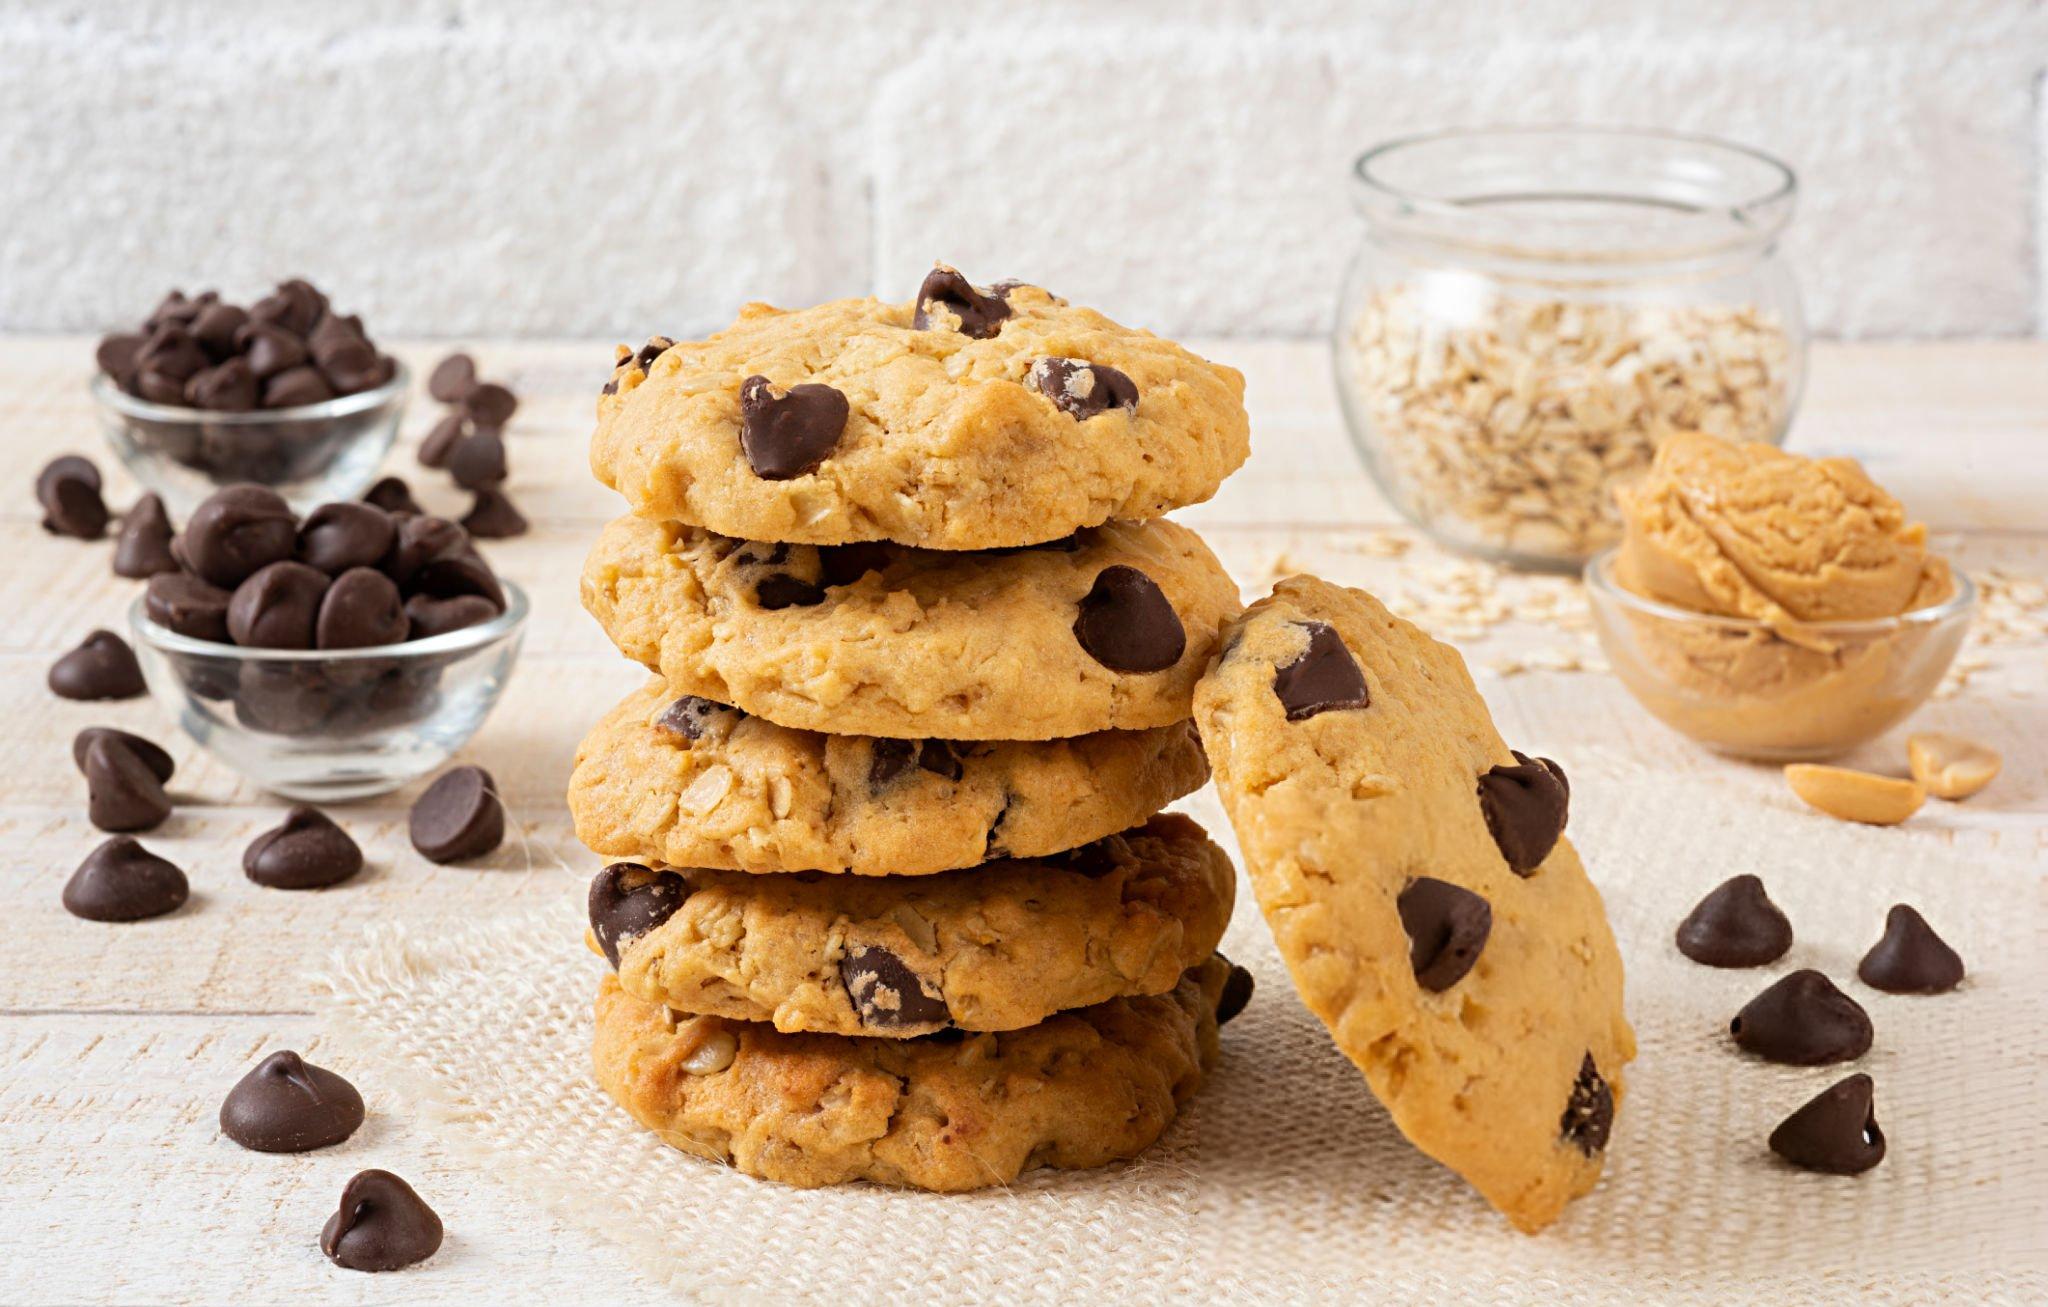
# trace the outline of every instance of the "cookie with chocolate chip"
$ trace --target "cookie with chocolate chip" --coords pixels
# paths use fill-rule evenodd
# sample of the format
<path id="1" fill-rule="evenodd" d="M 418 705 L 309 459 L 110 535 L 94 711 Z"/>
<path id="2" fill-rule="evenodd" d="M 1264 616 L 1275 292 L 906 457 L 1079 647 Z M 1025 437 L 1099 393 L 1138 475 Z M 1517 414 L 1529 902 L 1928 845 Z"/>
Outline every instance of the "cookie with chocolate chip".
<path id="1" fill-rule="evenodd" d="M 792 311 L 750 304 L 730 328 L 701 341 L 654 339 L 637 352 L 623 347 L 599 398 L 592 468 L 644 517 L 685 522 L 737 537 L 821 544 L 882 540 L 938 549 L 1011 547 L 1055 539 L 1111 519 L 1144 520 L 1208 498 L 1249 452 L 1241 374 L 1027 284 L 975 285 L 954 269 L 938 267 L 906 302 L 850 298 Z"/>
<path id="2" fill-rule="evenodd" d="M 1191 722 L 1038 742 L 921 740 L 835 735 L 786 728 L 716 701 L 677 694 L 657 677 L 610 712 L 586 737 L 578 752 L 567 796 L 580 841 L 602 856 L 658 864 L 751 872 L 814 871 L 872 876 L 922 876 L 1004 857 L 1032 857 L 1067 849 L 1126 829 L 1203 784 L 1208 771 Z"/>
<path id="3" fill-rule="evenodd" d="M 1240 609 L 1236 586 L 1197 535 L 1171 522 L 1113 523 L 1032 548 L 973 552 L 924 550 L 876 543 L 825 547 L 740 541 L 705 530 L 628 516 L 608 526 L 583 570 L 583 601 L 624 654 L 666 675 L 672 689 L 734 705 L 785 726 L 822 732 L 907 738 L 1043 740 L 1115 729 L 1150 729 L 1186 719 L 1194 682 L 1217 647 L 1218 628 Z"/>
<path id="4" fill-rule="evenodd" d="M 1462 1175 L 1521 1230 L 1542 1229 L 1598 1180 L 1635 1042 L 1622 1008 L 1622 966 L 1601 900 L 1566 835 L 1571 786 L 1558 763 L 1506 747 L 1457 652 L 1390 613 L 1370 595 L 1299 576 L 1284 581 L 1226 633 L 1226 651 L 1196 689 L 1195 716 L 1262 907 L 1299 991 L 1413 1144 Z"/>

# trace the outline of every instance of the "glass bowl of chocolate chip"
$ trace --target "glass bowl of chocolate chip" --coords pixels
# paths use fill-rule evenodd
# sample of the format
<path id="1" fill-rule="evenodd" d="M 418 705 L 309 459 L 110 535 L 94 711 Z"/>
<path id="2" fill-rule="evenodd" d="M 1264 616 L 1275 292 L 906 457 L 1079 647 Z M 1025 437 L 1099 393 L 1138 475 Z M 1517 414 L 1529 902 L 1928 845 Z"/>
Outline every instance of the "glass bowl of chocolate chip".
<path id="1" fill-rule="evenodd" d="M 198 504 L 129 611 L 136 649 L 149 690 L 198 744 L 267 791 L 298 799 L 333 802 L 387 792 L 441 766 L 473 736 L 499 699 L 519 653 L 530 604 L 521 588 L 497 576 L 460 525 L 445 519 L 354 501 L 329 502 L 300 517 L 274 489 L 248 484 L 225 487 Z"/>
<path id="2" fill-rule="evenodd" d="M 181 518 L 222 485 L 248 483 L 270 487 L 299 509 L 356 495 L 373 480 L 397 433 L 408 392 L 408 371 L 369 339 L 359 317 L 336 312 L 325 294 L 304 280 L 293 278 L 245 308 L 209 291 L 191 297 L 173 290 L 136 330 L 109 334 L 98 344 L 92 390 L 105 438 L 131 473 Z"/>

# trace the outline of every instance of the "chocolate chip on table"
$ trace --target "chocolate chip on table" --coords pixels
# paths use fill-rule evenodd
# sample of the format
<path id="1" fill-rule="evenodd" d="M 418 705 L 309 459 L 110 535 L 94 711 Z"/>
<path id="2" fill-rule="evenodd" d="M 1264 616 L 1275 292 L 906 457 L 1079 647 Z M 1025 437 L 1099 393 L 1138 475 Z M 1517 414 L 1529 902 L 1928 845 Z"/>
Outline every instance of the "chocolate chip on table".
<path id="1" fill-rule="evenodd" d="M 445 468 L 455 447 L 469 435 L 471 428 L 466 416 L 458 411 L 446 415 L 431 428 L 421 442 L 416 455 L 417 461 L 423 466 L 435 469 Z"/>
<path id="2" fill-rule="evenodd" d="M 188 638 L 223 643 L 229 642 L 227 615 L 232 596 L 228 591 L 212 585 L 188 572 L 161 573 L 150 578 L 144 594 L 145 615 L 153 622 Z"/>
<path id="3" fill-rule="evenodd" d="M 424 511 L 414 498 L 408 484 L 402 478 L 395 476 L 385 476 L 374 483 L 362 496 L 362 502 L 375 506 L 390 514 L 406 513 L 416 515 L 423 515 Z"/>
<path id="4" fill-rule="evenodd" d="M 1700 901 L 1676 929 L 1676 946 L 1685 957 L 1704 965 L 1723 968 L 1757 967 L 1775 961 L 1788 951 L 1793 941 L 1792 927 L 1783 912 L 1770 900 L 1759 877 L 1743 873 L 1724 882 Z"/>
<path id="5" fill-rule="evenodd" d="M 950 1023 L 950 1012 L 942 995 L 929 992 L 926 982 L 896 954 L 881 946 L 856 942 L 849 944 L 837 967 L 850 1003 L 864 1026 L 879 1029 Z"/>
<path id="6" fill-rule="evenodd" d="M 134 653 L 126 642 L 114 633 L 101 629 L 89 634 L 80 645 L 58 659 L 48 671 L 47 683 L 50 690 L 61 698 L 85 701 L 121 700 L 138 697 L 146 692 L 146 685 Z"/>
<path id="7" fill-rule="evenodd" d="M 86 540 L 98 540 L 105 534 L 110 515 L 102 497 L 102 479 L 97 467 L 88 459 L 75 455 L 64 455 L 53 460 L 43 468 L 36 478 L 35 495 L 43 511 L 42 527 L 48 533 Z"/>
<path id="8" fill-rule="evenodd" d="M 299 365 L 279 372 L 260 382 L 261 405 L 267 409 L 295 408 L 326 402 L 336 397 L 337 391 L 328 378 L 312 365 Z"/>
<path id="9" fill-rule="evenodd" d="M 474 595 L 460 595 L 444 599 L 418 593 L 405 601 L 404 611 L 409 623 L 409 638 L 414 640 L 425 639 L 486 622 L 498 616 L 501 610 L 487 599 Z"/>
<path id="10" fill-rule="evenodd" d="M 177 543 L 187 568 L 212 585 L 232 590 L 261 568 L 293 556 L 297 543 L 298 521 L 287 504 L 276 492 L 256 485 L 228 485 L 212 494 L 195 509 Z"/>
<path id="11" fill-rule="evenodd" d="M 1062 357 L 1045 357 L 1033 362 L 1027 375 L 1029 384 L 1062 411 L 1077 420 L 1087 420 L 1112 408 L 1135 409 L 1139 399 L 1137 387 L 1128 375 L 1115 368 Z"/>
<path id="12" fill-rule="evenodd" d="M 1335 629 L 1327 623 L 1312 621 L 1295 624 L 1308 631 L 1308 647 L 1292 662 L 1275 668 L 1274 693 L 1281 703 L 1289 721 L 1305 720 L 1327 711 L 1369 708 L 1370 696 L 1362 671 Z"/>
<path id="13" fill-rule="evenodd" d="M 1785 976 L 1751 1000 L 1730 1023 L 1730 1032 L 1738 1046 L 1767 1060 L 1787 1065 L 1810 1066 L 1854 1060 L 1870 1049 L 1874 1030 L 1864 1009 L 1820 972 L 1805 968 Z"/>
<path id="14" fill-rule="evenodd" d="M 622 862 L 606 866 L 592 880 L 588 895 L 588 917 L 591 930 L 608 961 L 617 969 L 622 951 L 673 916 L 682 906 L 690 891 L 685 877 L 673 871 L 657 871 L 636 863 Z"/>
<path id="15" fill-rule="evenodd" d="M 224 1136 L 250 1150 L 273 1153 L 302 1153 L 333 1145 L 348 1139 L 365 1120 L 365 1106 L 358 1090 L 339 1074 L 305 1062 L 297 1052 L 286 1050 L 272 1053 L 236 1083 L 223 1100 L 219 1112 L 219 1124 Z"/>
<path id="16" fill-rule="evenodd" d="M 1932 928 L 1916 910 L 1902 903 L 1890 908 L 1883 937 L 1862 957 L 1857 974 L 1869 986 L 1889 993 L 1934 994 L 1953 990 L 1966 975 L 1963 960 Z"/>
<path id="17" fill-rule="evenodd" d="M 1874 1115 L 1874 1083 L 1869 1075 L 1855 1072 L 1814 1097 L 1782 1121 L 1768 1138 L 1769 1149 L 1793 1165 L 1807 1171 L 1841 1175 L 1860 1174 L 1876 1166 L 1886 1155 L 1886 1139 Z"/>
<path id="18" fill-rule="evenodd" d="M 851 409 L 844 395 L 828 385 L 809 383 L 796 384 L 778 396 L 762 374 L 746 377 L 740 391 L 741 447 L 752 471 L 764 480 L 787 480 L 813 472 L 835 450 L 842 436 Z"/>
<path id="19" fill-rule="evenodd" d="M 327 1219 L 320 1236 L 320 1248 L 338 1267 L 367 1272 L 396 1271 L 429 1258 L 440 1248 L 445 1230 L 439 1217 L 403 1179 L 387 1171 L 374 1169 L 360 1172 L 346 1183 L 336 1212 Z"/>
<path id="20" fill-rule="evenodd" d="M 471 387 L 460 400 L 463 411 L 481 428 L 502 429 L 515 414 L 518 404 L 516 396 L 506 386 L 491 382 L 481 382 Z"/>
<path id="21" fill-rule="evenodd" d="M 811 607 L 822 603 L 825 597 L 824 591 L 820 586 L 785 573 L 772 573 L 756 584 L 755 601 L 762 610 L 775 611 L 793 607 Z"/>
<path id="22" fill-rule="evenodd" d="M 497 848 L 504 836 L 504 810 L 491 775 L 477 766 L 460 766 L 445 773 L 424 791 L 412 806 L 409 825 L 410 839 L 416 849 L 432 862 L 445 864 L 484 856 Z"/>
<path id="23" fill-rule="evenodd" d="M 269 564 L 250 576 L 235 590 L 228 608 L 228 631 L 235 644 L 247 647 L 283 649 L 311 649 L 314 645 L 316 619 L 332 581 L 324 572 L 290 559 Z"/>
<path id="24" fill-rule="evenodd" d="M 333 581 L 320 600 L 314 630 L 314 647 L 325 650 L 357 649 L 402 643 L 407 639 L 410 623 L 398 586 L 388 576 L 372 567 L 358 566 L 343 573 Z"/>
<path id="25" fill-rule="evenodd" d="M 457 352 L 441 360 L 430 373 L 427 384 L 428 392 L 433 399 L 446 404 L 458 404 L 478 382 L 474 360 L 466 353 Z"/>
<path id="26" fill-rule="evenodd" d="M 1560 1121 L 1560 1138 L 1590 1157 L 1604 1150 L 1610 1135 L 1615 1106 L 1611 1088 L 1599 1071 L 1589 1051 L 1584 1055 Z"/>
<path id="27" fill-rule="evenodd" d="M 243 868 L 249 880 L 267 887 L 293 890 L 322 888 L 345 882 L 361 869 L 364 859 L 358 844 L 339 826 L 319 810 L 305 805 L 293 805 L 280 825 L 257 836 L 244 851 Z"/>
<path id="28" fill-rule="evenodd" d="M 1478 779 L 1478 800 L 1487 825 L 1502 856 L 1516 876 L 1531 877 L 1554 848 L 1568 821 L 1569 784 L 1561 767 L 1550 759 L 1531 757 L 1514 750 L 1515 765 L 1496 765 Z"/>
<path id="29" fill-rule="evenodd" d="M 461 520 L 460 524 L 475 539 L 506 539 L 524 535 L 529 529 L 529 523 L 505 494 L 497 486 L 486 486 L 477 491 L 471 509 Z"/>
<path id="30" fill-rule="evenodd" d="M 235 357 L 195 374 L 187 380 L 184 393 L 187 406 L 209 411 L 234 413 L 249 412 L 257 407 L 259 395 L 257 379 L 245 358 Z"/>
<path id="31" fill-rule="evenodd" d="M 189 885 L 183 872 L 172 863 L 149 852 L 130 835 L 115 835 L 93 850 L 77 868 L 63 890 L 62 900 L 66 910 L 83 919 L 112 923 L 136 921 L 168 914 L 183 905 L 189 896 Z"/>
<path id="32" fill-rule="evenodd" d="M 160 784 L 168 784 L 174 774 L 174 761 L 168 752 L 144 737 L 110 727 L 90 727 L 80 731 L 74 738 L 72 753 L 74 763 L 81 772 L 85 773 L 87 752 L 94 743 L 109 742 L 133 752 L 148 768 Z"/>
<path id="33" fill-rule="evenodd" d="M 1101 665 L 1118 673 L 1150 673 L 1170 668 L 1180 660 L 1186 649 L 1185 630 L 1172 605 L 1158 585 L 1142 571 L 1122 564 L 1100 570 L 1089 593 L 1081 600 L 1073 631 L 1082 648 Z"/>
<path id="34" fill-rule="evenodd" d="M 992 287 L 988 294 L 980 291 L 955 269 L 939 265 L 926 275 L 918 290 L 912 326 L 919 331 L 949 325 L 945 318 L 934 316 L 931 311 L 935 306 L 945 310 L 962 334 L 975 339 L 987 339 L 999 333 L 1002 322 L 1011 315 L 1004 288 Z"/>
<path id="35" fill-rule="evenodd" d="M 161 498 L 154 493 L 146 493 L 122 516 L 114 549 L 112 567 L 115 574 L 129 579 L 143 579 L 180 570 L 170 548 L 174 533 Z"/>
<path id="36" fill-rule="evenodd" d="M 474 491 L 502 483 L 508 475 L 507 453 L 502 437 L 496 428 L 479 428 L 459 440 L 449 452 L 446 466 L 451 477 L 459 487 Z"/>
<path id="37" fill-rule="evenodd" d="M 737 719 L 746 716 L 740 709 L 698 696 L 685 695 L 670 703 L 654 720 L 653 725 L 657 728 L 691 741 L 700 740 L 712 721 L 722 715 L 731 714 Z"/>
<path id="38" fill-rule="evenodd" d="M 361 502 L 339 501 L 320 505 L 306 517 L 297 534 L 297 559 L 332 577 L 352 569 L 376 566 L 388 555 L 396 539 L 397 529 L 388 512 L 374 505 Z"/>
<path id="39" fill-rule="evenodd" d="M 89 820 L 98 829 L 109 832 L 140 832 L 160 826 L 170 815 L 173 808 L 155 768 L 137 752 L 118 740 L 104 737 L 89 742 L 85 748 L 82 769 L 87 783 Z"/>
<path id="40" fill-rule="evenodd" d="M 1477 893 L 1435 878 L 1417 877 L 1398 894 L 1396 907 L 1409 942 L 1411 966 L 1419 986 L 1432 992 L 1442 992 L 1464 977 L 1475 965 L 1491 932 L 1492 916 L 1490 904 Z"/>
<path id="41" fill-rule="evenodd" d="M 1218 998 L 1215 1016 L 1216 1024 L 1220 1027 L 1241 1014 L 1254 994 L 1255 984 L 1252 974 L 1244 967 L 1232 964 Z"/>

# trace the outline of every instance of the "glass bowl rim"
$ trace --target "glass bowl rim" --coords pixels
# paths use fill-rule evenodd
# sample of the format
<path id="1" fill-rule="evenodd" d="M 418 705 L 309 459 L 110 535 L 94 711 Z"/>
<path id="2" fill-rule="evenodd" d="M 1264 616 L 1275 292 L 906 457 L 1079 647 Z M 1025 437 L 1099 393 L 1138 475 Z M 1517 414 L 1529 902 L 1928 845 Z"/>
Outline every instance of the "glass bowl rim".
<path id="1" fill-rule="evenodd" d="M 1738 632 L 1783 636 L 1786 632 L 1808 632 L 1828 636 L 1878 636 L 1913 628 L 1937 626 L 1974 610 L 1978 593 L 1974 582 L 1964 571 L 1950 566 L 1956 592 L 1942 602 L 1889 617 L 1828 621 L 1773 621 L 1702 613 L 1653 600 L 1628 590 L 1612 577 L 1612 567 L 1620 548 L 1611 545 L 1588 560 L 1581 575 L 1588 590 L 1624 608 L 1666 621 Z"/>
<path id="2" fill-rule="evenodd" d="M 126 417 L 152 421 L 235 426 L 330 420 L 371 411 L 409 392 L 412 374 L 404 362 L 393 357 L 395 369 L 391 379 L 376 387 L 312 404 L 241 412 L 219 412 L 182 406 L 159 404 L 133 396 L 120 389 L 104 371 L 94 371 L 88 387 L 96 402 Z"/>
<path id="3" fill-rule="evenodd" d="M 139 641 L 158 651 L 247 662 L 290 663 L 401 660 L 478 651 L 521 631 L 532 609 L 526 591 L 508 578 L 498 577 L 507 599 L 505 610 L 491 620 L 424 639 L 386 645 L 334 650 L 270 649 L 203 640 L 177 633 L 152 621 L 145 612 L 146 596 L 138 595 L 129 607 L 129 626 Z"/>

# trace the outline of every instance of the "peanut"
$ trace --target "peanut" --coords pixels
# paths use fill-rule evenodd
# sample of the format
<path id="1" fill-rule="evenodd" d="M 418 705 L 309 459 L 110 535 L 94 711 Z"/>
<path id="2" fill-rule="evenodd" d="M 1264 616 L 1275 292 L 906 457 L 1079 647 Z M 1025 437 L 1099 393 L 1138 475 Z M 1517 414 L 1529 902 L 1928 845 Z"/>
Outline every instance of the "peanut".
<path id="1" fill-rule="evenodd" d="M 1930 793 L 1940 798 L 1953 800 L 1965 798 L 1981 791 L 1998 775 L 2003 761 L 1996 751 L 1955 735 L 1929 732 L 1912 735 L 1906 742 L 1912 776 Z"/>
<path id="2" fill-rule="evenodd" d="M 1923 804 L 1927 793 L 1920 783 L 1844 768 L 1807 764 L 1794 764 L 1785 766 L 1784 775 L 1793 792 L 1812 807 L 1837 818 L 1874 825 L 1896 825 L 1913 815 Z"/>

